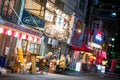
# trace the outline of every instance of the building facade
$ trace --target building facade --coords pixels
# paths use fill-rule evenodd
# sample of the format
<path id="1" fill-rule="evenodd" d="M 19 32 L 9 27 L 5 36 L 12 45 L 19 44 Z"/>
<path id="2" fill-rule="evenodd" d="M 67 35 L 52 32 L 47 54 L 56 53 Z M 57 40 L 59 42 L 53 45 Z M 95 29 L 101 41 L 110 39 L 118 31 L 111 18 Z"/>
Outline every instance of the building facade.
<path id="1" fill-rule="evenodd" d="M 21 22 L 24 6 L 24 4 L 25 0 L 0 0 L 0 14 L 1 18 L 0 23 L 0 48 L 1 48 L 0 52 L 1 60 L 1 64 L 0 66 L 5 67 L 3 66 L 10 67 L 12 69 L 16 68 L 15 67 L 15 61 L 20 62 L 20 65 L 25 65 L 26 62 L 30 60 L 31 59 L 27 59 L 29 58 L 31 54 L 40 54 L 41 40 L 43 34 L 38 30 L 32 28 L 26 25 L 24 25 L 22 21 Z M 6 58 L 3 58 L 4 57 Z M 5 60 L 2 60 L 3 59 Z"/>
<path id="2" fill-rule="evenodd" d="M 76 45 L 76 43 L 72 43 L 73 41 L 72 40 L 74 36 L 74 33 L 80 37 L 76 39 L 76 41 L 80 41 L 79 44 L 82 44 L 83 40 L 85 25 L 85 20 L 88 2 L 88 0 L 0 0 L 0 15 L 2 20 L 0 20 L 0 38 L 0 48 L 1 46 L 0 54 L 6 56 L 7 54 L 7 59 L 8 59 L 11 61 L 5 64 L 11 65 L 13 60 L 11 60 L 9 59 L 13 59 L 16 49 L 18 49 L 18 54 L 22 63 L 24 64 L 24 56 L 29 62 L 29 60 L 30 54 L 35 54 L 35 55 L 39 54 L 44 56 L 46 54 L 51 51 L 51 52 L 56 53 L 59 47 L 62 49 L 62 53 L 66 55 L 69 51 L 69 46 L 74 45 L 79 47 L 82 45 Z M 22 48 L 22 52 L 21 54 L 21 50 Z M 34 63 L 35 63 L 34 59 L 33 62 Z"/>

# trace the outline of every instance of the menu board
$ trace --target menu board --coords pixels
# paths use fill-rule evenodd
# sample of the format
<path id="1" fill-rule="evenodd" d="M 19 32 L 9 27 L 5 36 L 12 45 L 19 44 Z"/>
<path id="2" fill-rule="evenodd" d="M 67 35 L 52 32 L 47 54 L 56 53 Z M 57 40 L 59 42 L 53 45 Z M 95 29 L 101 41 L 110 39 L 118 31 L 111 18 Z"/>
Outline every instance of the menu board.
<path id="1" fill-rule="evenodd" d="M 29 46 L 29 51 L 30 53 L 34 53 L 34 47 L 35 47 L 34 43 L 31 42 Z"/>
<path id="2" fill-rule="evenodd" d="M 27 45 L 28 41 L 26 40 L 22 40 L 22 47 L 23 53 L 26 53 Z"/>

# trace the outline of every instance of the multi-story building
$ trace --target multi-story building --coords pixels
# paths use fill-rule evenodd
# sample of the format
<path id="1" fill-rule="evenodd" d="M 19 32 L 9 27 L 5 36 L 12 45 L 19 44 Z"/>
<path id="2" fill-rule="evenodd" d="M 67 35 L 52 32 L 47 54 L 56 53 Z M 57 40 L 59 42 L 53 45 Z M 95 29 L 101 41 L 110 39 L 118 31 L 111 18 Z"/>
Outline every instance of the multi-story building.
<path id="1" fill-rule="evenodd" d="M 86 11 L 87 9 L 88 0 L 0 0 L 0 17 L 1 15 L 0 24 L 0 38 L 0 48 L 1 46 L 0 54 L 3 55 L 7 55 L 7 59 L 9 60 L 7 64 L 8 64 L 10 67 L 13 60 L 12 60 L 14 56 L 16 48 L 17 49 L 18 49 L 20 59 L 24 64 L 23 54 L 22 56 L 21 50 L 22 48 L 22 51 L 28 62 L 30 60 L 28 59 L 30 54 L 39 54 L 44 55 L 48 53 L 49 51 L 56 52 L 56 49 L 59 47 L 63 48 L 62 49 L 62 53 L 68 53 L 67 49 L 68 47 L 68 45 L 74 45 L 80 47 L 80 44 L 82 44 L 84 32 L 85 24 Z M 76 39 L 77 42 L 75 44 L 73 40 L 72 42 L 73 37 L 75 37 L 76 34 L 80 37 Z M 75 31 L 76 33 L 75 35 L 73 35 Z M 33 61 L 32 59 L 33 63 L 35 63 L 34 59 Z M 78 42 L 79 45 L 76 45 L 77 43 Z"/>
<path id="2" fill-rule="evenodd" d="M 87 12 L 88 0 L 73 0 L 69 1 L 67 0 L 63 0 L 63 1 L 66 5 L 64 9 L 65 9 L 66 12 L 71 14 L 70 29 L 71 30 L 68 40 L 68 42 L 66 42 L 70 45 L 68 46 L 74 46 L 78 48 L 82 47 L 82 45 L 84 37 L 85 24 L 86 12 Z M 69 53 L 73 51 L 70 51 L 69 50 L 72 48 L 69 47 L 68 50 L 69 48 L 68 52 L 69 51 Z M 74 4 L 74 6 L 70 6 L 73 5 Z"/>
<path id="3" fill-rule="evenodd" d="M 31 53 L 34 54 L 39 54 L 40 52 L 40 47 L 41 43 L 40 43 L 42 35 L 44 35 L 39 31 L 37 30 L 27 26 L 26 24 L 25 26 L 21 19 L 22 17 L 24 6 L 24 4 L 25 0 L 0 0 L 0 18 L 1 16 L 0 23 L 0 52 L 1 58 L 0 56 L 1 62 L 0 60 L 1 65 L 0 66 L 5 66 L 9 67 L 14 68 L 14 64 L 17 59 L 18 63 L 19 61 L 22 62 L 18 64 L 18 67 L 20 67 L 20 65 L 25 64 L 24 59 L 29 60 L 27 59 Z M 27 19 L 25 20 L 29 20 L 31 19 Z M 28 16 L 27 18 L 29 18 Z"/>

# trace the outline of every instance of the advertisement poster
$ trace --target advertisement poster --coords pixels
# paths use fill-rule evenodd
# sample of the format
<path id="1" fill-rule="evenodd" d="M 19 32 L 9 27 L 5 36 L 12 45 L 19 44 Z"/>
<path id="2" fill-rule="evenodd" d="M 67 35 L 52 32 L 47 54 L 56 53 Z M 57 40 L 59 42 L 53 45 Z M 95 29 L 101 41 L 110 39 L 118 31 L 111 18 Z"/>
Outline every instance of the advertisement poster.
<path id="1" fill-rule="evenodd" d="M 82 21 L 76 17 L 75 18 L 73 27 L 72 32 L 71 44 L 78 47 L 81 47 L 83 39 L 84 29 L 84 27 Z"/>
<path id="2" fill-rule="evenodd" d="M 93 42 L 94 42 L 98 44 L 103 44 L 104 40 L 103 41 L 104 37 L 104 32 L 98 29 L 95 29 L 94 32 L 93 38 Z"/>

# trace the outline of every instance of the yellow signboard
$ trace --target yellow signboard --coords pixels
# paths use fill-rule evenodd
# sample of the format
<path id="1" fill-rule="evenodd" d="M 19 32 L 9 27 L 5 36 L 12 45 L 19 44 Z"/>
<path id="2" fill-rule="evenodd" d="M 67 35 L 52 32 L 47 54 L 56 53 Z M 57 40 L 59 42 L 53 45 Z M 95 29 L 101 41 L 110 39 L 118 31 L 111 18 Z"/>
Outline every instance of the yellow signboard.
<path id="1" fill-rule="evenodd" d="M 18 48 L 18 52 L 20 59 L 20 63 L 21 61 L 24 66 L 24 60 L 22 48 Z"/>

